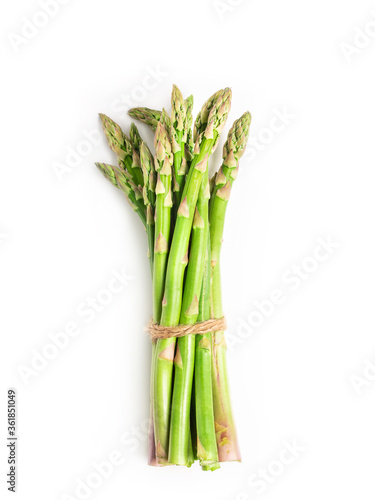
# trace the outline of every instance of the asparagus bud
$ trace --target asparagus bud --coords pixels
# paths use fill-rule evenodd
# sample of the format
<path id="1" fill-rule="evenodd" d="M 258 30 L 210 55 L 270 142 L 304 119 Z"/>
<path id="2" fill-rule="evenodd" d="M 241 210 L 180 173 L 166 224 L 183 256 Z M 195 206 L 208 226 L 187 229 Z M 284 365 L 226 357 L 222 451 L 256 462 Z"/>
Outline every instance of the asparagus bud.
<path id="1" fill-rule="evenodd" d="M 160 119 L 161 113 L 160 111 L 152 109 L 145 107 L 136 107 L 138 108 L 133 108 L 129 110 L 129 114 L 132 118 L 137 119 L 150 126 L 153 131 L 156 131 L 157 125 Z"/>

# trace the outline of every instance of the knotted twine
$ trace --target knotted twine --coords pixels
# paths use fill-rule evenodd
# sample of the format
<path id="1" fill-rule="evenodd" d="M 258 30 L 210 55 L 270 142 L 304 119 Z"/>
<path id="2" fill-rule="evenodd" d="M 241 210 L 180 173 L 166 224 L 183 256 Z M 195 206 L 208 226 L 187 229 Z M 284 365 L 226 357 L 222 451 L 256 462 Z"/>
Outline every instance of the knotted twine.
<path id="1" fill-rule="evenodd" d="M 186 325 L 180 324 L 176 326 L 163 326 L 154 322 L 151 319 L 147 326 L 147 331 L 152 340 L 166 339 L 174 337 L 181 337 L 192 334 L 201 334 L 212 333 L 226 330 L 226 321 L 224 317 L 219 319 L 211 319 L 193 324 L 194 325 Z"/>

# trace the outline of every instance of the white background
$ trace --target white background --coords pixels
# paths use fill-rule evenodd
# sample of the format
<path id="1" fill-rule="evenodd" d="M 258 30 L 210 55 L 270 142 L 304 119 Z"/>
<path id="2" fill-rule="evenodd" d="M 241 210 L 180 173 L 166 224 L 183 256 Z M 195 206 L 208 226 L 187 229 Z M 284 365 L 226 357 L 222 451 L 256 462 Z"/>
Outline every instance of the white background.
<path id="1" fill-rule="evenodd" d="M 116 449 L 122 460 L 99 486 L 86 491 L 86 498 L 119 500 L 124 498 L 245 500 L 258 499 L 374 498 L 375 402 L 374 269 L 375 3 L 362 0 L 277 1 L 195 0 L 181 3 L 170 0 L 125 2 L 76 0 L 55 7 L 55 16 L 46 19 L 37 0 L 1 2 L 1 136 L 2 140 L 0 194 L 1 342 L 0 497 L 6 493 L 6 389 L 15 386 L 18 392 L 18 498 L 43 500 L 85 498 L 77 487 L 95 472 L 94 464 L 108 461 Z M 202 473 L 199 468 L 148 468 L 146 434 L 138 427 L 147 420 L 150 346 L 143 328 L 151 313 L 151 289 L 144 231 L 122 196 L 104 179 L 92 163 L 115 160 L 102 139 L 84 149 L 85 132 L 100 130 L 98 112 L 107 113 L 128 131 L 130 120 L 126 115 L 128 97 L 134 104 L 169 109 L 171 86 L 175 82 L 186 96 L 195 93 L 195 114 L 206 98 L 219 88 L 230 85 L 234 93 L 230 123 L 248 108 L 253 115 L 252 139 L 229 203 L 223 255 L 224 304 L 233 344 L 228 353 L 233 402 L 243 456 L 242 464 L 226 464 L 215 473 Z M 76 309 L 108 287 L 115 270 L 133 278 L 89 323 Z M 34 359 L 69 322 L 77 322 L 81 332 L 32 376 L 22 376 L 19 370 L 30 369 Z M 274 289 L 280 289 L 285 299 L 249 337 L 248 318 L 255 310 L 254 302 L 268 299 Z M 336 244 L 324 262 L 313 261 L 319 238 Z M 57 178 L 56 163 L 68 165 L 68 152 L 79 149 L 76 166 Z M 293 265 L 309 267 L 293 291 L 288 279 Z M 284 465 L 280 460 L 293 440 L 299 449 Z M 267 470 L 268 479 L 253 487 L 262 469 Z M 141 125 L 142 134 L 151 142 L 151 134 Z M 28 22 L 46 25 L 32 30 Z M 150 71 L 158 74 L 157 80 L 148 78 Z"/>

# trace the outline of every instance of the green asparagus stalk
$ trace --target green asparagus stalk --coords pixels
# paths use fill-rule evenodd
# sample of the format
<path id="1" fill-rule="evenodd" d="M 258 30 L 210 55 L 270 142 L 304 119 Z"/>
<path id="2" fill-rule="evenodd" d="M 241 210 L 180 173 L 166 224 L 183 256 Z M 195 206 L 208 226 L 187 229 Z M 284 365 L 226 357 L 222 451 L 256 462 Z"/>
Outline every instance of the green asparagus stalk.
<path id="1" fill-rule="evenodd" d="M 139 144 L 139 151 L 144 181 L 143 194 L 144 201 L 146 208 L 146 217 L 148 240 L 148 250 L 150 258 L 151 268 L 151 276 L 153 277 L 154 243 L 155 245 L 154 232 L 155 224 L 154 215 L 155 201 L 156 197 L 155 193 L 156 181 L 156 174 L 154 166 L 154 160 L 151 152 L 145 142 L 141 141 Z M 154 369 L 155 347 L 155 341 L 152 342 L 151 366 L 150 381 L 151 379 L 150 390 L 150 413 L 149 436 L 149 449 L 148 464 L 154 466 L 158 465 L 155 452 L 154 426 L 153 411 L 153 385 L 152 385 Z M 129 136 L 133 136 L 131 132 Z"/>
<path id="2" fill-rule="evenodd" d="M 185 268 L 187 263 L 188 247 L 195 209 L 203 175 L 207 168 L 208 158 L 213 148 L 217 143 L 219 135 L 223 128 L 230 108 L 231 94 L 230 89 L 225 89 L 219 93 L 212 102 L 205 129 L 197 136 L 194 149 L 194 156 L 189 173 L 187 177 L 180 206 L 177 213 L 176 223 L 170 250 L 165 282 L 165 289 L 162 307 L 161 324 L 165 326 L 176 326 L 179 322 L 181 309 L 183 281 Z M 175 337 L 157 341 L 154 383 L 154 407 L 156 454 L 158 458 L 167 460 L 167 456 L 169 441 L 169 429 L 173 363 L 174 357 Z M 173 454 L 173 449 L 168 451 Z"/>
<path id="3" fill-rule="evenodd" d="M 133 210 L 138 214 L 145 227 L 147 226 L 146 221 L 146 214 L 144 204 L 139 190 L 129 179 L 124 171 L 118 167 L 103 163 L 96 162 L 95 164 L 105 177 L 116 187 L 123 191 L 126 197 Z"/>
<path id="4" fill-rule="evenodd" d="M 185 146 L 187 139 L 188 125 L 186 104 L 184 100 L 181 92 L 176 85 L 173 85 L 171 104 L 172 104 L 171 119 L 174 139 L 174 189 L 176 204 L 177 208 L 180 203 L 187 171 L 187 163 L 185 157 Z"/>
<path id="5" fill-rule="evenodd" d="M 172 149 L 172 152 L 174 156 L 174 164 L 176 160 L 175 156 L 177 152 L 181 151 L 177 142 L 177 133 L 173 126 L 171 118 L 168 114 L 166 110 L 163 108 L 162 113 L 161 111 L 160 121 L 163 125 L 168 133 Z M 174 175 L 174 179 L 175 181 L 175 177 Z"/>
<path id="6" fill-rule="evenodd" d="M 215 470 L 220 467 L 218 461 L 218 453 L 216 439 L 214 415 L 213 399 L 211 379 L 212 365 L 212 334 L 208 333 L 203 335 L 197 334 L 196 340 L 195 381 L 195 391 L 196 405 L 199 409 L 196 415 L 197 435 L 197 454 L 201 464 L 202 470 Z M 204 321 L 210 318 L 211 269 L 210 264 L 210 238 L 208 233 L 207 242 L 207 247 L 205 257 L 205 267 L 200 300 L 198 321 Z M 208 225 L 208 209 L 205 215 Z"/>
<path id="7" fill-rule="evenodd" d="M 196 415 L 197 437 L 198 449 L 197 454 L 203 471 L 212 471 L 219 468 L 218 455 L 215 427 L 213 400 L 211 377 L 212 367 L 212 333 L 208 333 L 203 335 L 196 335 L 195 385 L 195 393 L 196 405 L 199 409 Z M 204 321 L 210 318 L 210 285 L 211 277 L 210 254 L 210 239 L 208 235 L 207 248 L 205 262 L 205 268 L 199 307 L 198 321 Z"/>
<path id="8" fill-rule="evenodd" d="M 157 178 L 155 189 L 156 200 L 155 229 L 154 264 L 154 278 L 153 287 L 154 307 L 153 316 L 155 323 L 160 321 L 167 261 L 169 244 L 171 211 L 172 203 L 172 192 L 171 185 L 173 156 L 170 143 L 167 132 L 162 124 L 159 122 L 156 130 L 155 139 L 155 167 Z"/>
<path id="9" fill-rule="evenodd" d="M 128 111 L 129 115 L 133 118 L 138 120 L 144 123 L 150 127 L 154 131 L 156 131 L 157 126 L 161 116 L 161 112 L 157 110 L 152 109 L 145 107 L 136 107 L 138 108 L 133 108 Z"/>
<path id="10" fill-rule="evenodd" d="M 193 95 L 189 95 L 185 100 L 186 114 L 186 119 L 187 129 L 190 129 L 192 125 L 193 121 L 193 117 L 192 113 L 193 109 L 194 101 Z"/>
<path id="11" fill-rule="evenodd" d="M 223 90 L 220 90 L 216 92 L 205 102 L 197 116 L 194 125 L 194 130 L 193 139 L 195 143 L 200 134 L 204 131 L 208 123 L 213 104 L 219 99 L 220 106 L 217 113 L 220 118 L 224 113 L 225 115 L 226 106 L 225 102 L 220 101 Z M 220 134 L 225 124 L 225 120 L 221 129 L 219 133 Z"/>
<path id="12" fill-rule="evenodd" d="M 156 201 L 155 236 L 153 286 L 153 318 L 154 322 L 159 322 L 161 317 L 161 306 L 163 298 L 169 243 L 171 217 L 172 197 L 171 181 L 172 173 L 173 156 L 170 143 L 167 132 L 160 121 L 157 126 L 155 137 L 155 167 L 157 174 L 157 181 L 155 189 Z M 153 410 L 155 441 L 156 458 L 159 463 L 167 463 L 167 455 L 160 450 L 160 439 L 164 441 L 169 438 L 163 434 L 160 438 L 155 432 L 164 402 L 157 398 L 154 391 L 154 381 L 152 381 L 151 394 L 153 398 Z M 156 356 L 161 364 L 170 362 L 167 356 L 162 353 L 157 353 L 157 344 L 153 349 L 152 369 L 153 377 L 157 377 L 156 366 Z"/>
<path id="13" fill-rule="evenodd" d="M 238 168 L 238 163 L 245 150 L 251 119 L 250 113 L 245 113 L 241 118 L 235 121 L 229 132 L 228 137 L 223 149 L 223 163 L 216 176 L 210 210 L 211 265 L 211 317 L 218 319 L 223 316 L 220 274 L 220 254 L 224 225 L 225 213 L 230 194 L 232 184 L 236 177 Z M 231 408 L 226 358 L 226 348 L 224 332 L 220 331 L 214 334 L 212 340 L 212 381 L 217 447 L 220 461 L 241 461 L 235 426 Z"/>
<path id="14" fill-rule="evenodd" d="M 143 177 L 139 157 L 134 149 L 130 140 L 123 132 L 118 124 L 104 114 L 99 114 L 101 120 L 104 132 L 110 147 L 116 154 L 119 164 L 128 171 L 132 179 L 136 186 L 143 185 Z"/>
<path id="15" fill-rule="evenodd" d="M 134 123 L 132 122 L 130 126 L 130 128 L 129 137 L 132 145 L 136 153 L 140 156 L 140 148 L 143 141 L 138 130 L 138 129 Z"/>
<path id="16" fill-rule="evenodd" d="M 178 339 L 174 364 L 175 369 L 171 415 L 169 450 L 169 462 L 173 464 L 185 465 L 187 461 L 188 443 L 190 432 L 190 412 L 192 385 L 194 370 L 195 348 L 195 335 L 188 335 Z M 180 318 L 180 324 L 195 324 L 199 313 L 199 301 L 201 290 L 209 230 L 208 219 L 208 203 L 209 199 L 208 180 L 208 168 L 206 168 L 202 179 L 193 221 L 190 248 L 189 261 L 186 274 Z"/>
<path id="17" fill-rule="evenodd" d="M 148 254 L 151 266 L 151 276 L 153 276 L 154 248 L 155 241 L 154 234 L 155 221 L 154 220 L 155 194 L 155 174 L 153 158 L 151 153 L 145 142 L 142 141 L 139 146 L 140 159 L 144 182 L 143 191 L 142 189 L 144 203 L 146 210 L 146 226 L 148 238 Z"/>
<path id="18" fill-rule="evenodd" d="M 194 101 L 192 94 L 189 97 L 185 99 L 186 113 L 187 135 L 185 146 L 185 156 L 187 163 L 187 169 L 189 169 L 191 161 L 193 157 L 194 142 L 193 139 L 193 133 L 191 128 L 193 120 L 192 114 Z"/>

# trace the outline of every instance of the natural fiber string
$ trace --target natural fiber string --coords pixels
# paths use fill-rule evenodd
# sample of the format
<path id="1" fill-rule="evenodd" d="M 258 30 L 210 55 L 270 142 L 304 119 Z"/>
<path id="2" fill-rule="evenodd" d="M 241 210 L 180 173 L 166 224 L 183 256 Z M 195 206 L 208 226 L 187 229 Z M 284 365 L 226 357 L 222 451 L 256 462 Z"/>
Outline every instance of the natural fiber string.
<path id="1" fill-rule="evenodd" d="M 165 339 L 173 337 L 182 337 L 191 334 L 203 334 L 226 330 L 226 321 L 224 317 L 220 319 L 211 319 L 191 325 L 183 325 L 181 324 L 174 327 L 164 326 L 154 323 L 153 323 L 151 319 L 147 326 L 147 331 L 152 340 Z"/>

